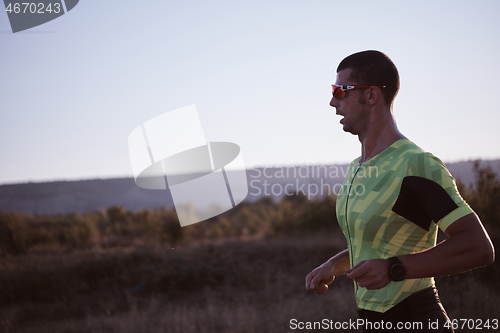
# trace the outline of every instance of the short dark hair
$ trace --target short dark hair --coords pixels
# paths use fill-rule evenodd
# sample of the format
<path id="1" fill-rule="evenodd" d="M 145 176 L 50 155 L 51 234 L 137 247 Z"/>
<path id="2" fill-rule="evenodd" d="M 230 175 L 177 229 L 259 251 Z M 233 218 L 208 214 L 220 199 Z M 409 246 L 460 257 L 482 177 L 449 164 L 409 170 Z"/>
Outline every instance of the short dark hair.
<path id="1" fill-rule="evenodd" d="M 390 105 L 392 104 L 394 99 L 398 92 L 400 87 L 399 73 L 396 67 L 389 57 L 380 51 L 369 50 L 356 53 L 349 56 L 342 60 L 337 69 L 337 72 L 350 68 L 352 69 L 351 79 L 360 85 L 365 85 L 386 86 L 386 88 L 381 88 L 385 101 Z"/>

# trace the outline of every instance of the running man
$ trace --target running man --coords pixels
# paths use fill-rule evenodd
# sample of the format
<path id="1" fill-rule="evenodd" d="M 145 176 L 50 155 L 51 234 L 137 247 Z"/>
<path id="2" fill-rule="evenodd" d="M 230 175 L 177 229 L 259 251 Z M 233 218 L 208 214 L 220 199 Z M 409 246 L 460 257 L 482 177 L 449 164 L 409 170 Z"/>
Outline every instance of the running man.
<path id="1" fill-rule="evenodd" d="M 424 323 L 419 332 L 454 332 L 444 324 L 449 319 L 440 302 L 434 283 L 434 277 L 451 275 L 492 264 L 494 260 L 494 248 L 478 217 L 458 193 L 454 179 L 441 161 L 430 153 L 426 153 L 398 130 L 392 111 L 393 101 L 399 89 L 399 74 L 393 62 L 383 53 L 376 51 L 365 51 L 348 56 L 339 64 L 330 104 L 342 118 L 343 130 L 357 136 L 361 144 L 361 156 L 351 163 L 348 174 L 337 199 L 336 210 L 338 222 L 347 240 L 349 247 L 309 273 L 306 278 L 306 289 L 322 296 L 337 276 L 344 274 L 353 281 L 357 307 L 360 318 L 373 322 L 390 322 L 393 329 L 389 332 L 398 332 L 397 323 Z M 438 228 L 444 231 L 449 238 L 436 245 Z M 428 321 L 439 322 L 439 329 L 428 329 Z M 382 332 L 382 330 L 364 327 L 364 332 Z"/>

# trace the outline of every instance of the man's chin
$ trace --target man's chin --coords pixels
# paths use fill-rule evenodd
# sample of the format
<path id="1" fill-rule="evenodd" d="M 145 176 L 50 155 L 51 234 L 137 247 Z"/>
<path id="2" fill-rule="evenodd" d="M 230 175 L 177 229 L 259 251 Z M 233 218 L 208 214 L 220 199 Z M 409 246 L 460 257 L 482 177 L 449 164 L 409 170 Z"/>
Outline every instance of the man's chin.
<path id="1" fill-rule="evenodd" d="M 355 132 L 354 129 L 351 128 L 351 127 L 344 125 L 343 128 L 344 132 L 351 133 L 353 135 L 357 135 L 359 134 Z"/>

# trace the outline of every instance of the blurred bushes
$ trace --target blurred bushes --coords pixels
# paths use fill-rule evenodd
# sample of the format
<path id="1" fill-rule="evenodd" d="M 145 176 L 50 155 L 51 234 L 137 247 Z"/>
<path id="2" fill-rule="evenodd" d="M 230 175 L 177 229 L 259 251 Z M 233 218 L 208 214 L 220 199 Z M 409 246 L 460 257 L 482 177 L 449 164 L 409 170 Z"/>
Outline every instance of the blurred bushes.
<path id="1" fill-rule="evenodd" d="M 74 214 L 66 215 L 59 215 L 47 217 L 37 217 L 12 213 L 4 213 L 0 215 L 0 254 L 23 254 L 27 253 L 29 249 L 39 245 L 50 246 L 59 246 L 68 249 L 80 249 L 89 246 L 92 240 L 96 237 L 97 233 L 93 221 L 82 216 Z"/>
<path id="2" fill-rule="evenodd" d="M 104 210 L 82 214 L 76 214 L 45 216 L 38 216 L 9 213 L 0 214 L 0 253 L 15 255 L 27 253 L 31 249 L 48 247 L 53 249 L 58 248 L 69 251 L 97 246 L 105 248 L 131 246 L 135 244 L 155 244 L 173 247 L 195 241 L 261 236 L 277 236 L 297 232 L 312 232 L 324 228 L 336 228 L 335 211 L 335 199 L 330 197 L 312 201 L 308 200 L 304 195 L 287 196 L 277 204 L 270 196 L 253 203 L 243 202 L 231 210 L 203 222 L 184 227 L 180 226 L 175 210 L 161 208 L 131 212 L 120 206 L 114 206 Z"/>
<path id="3" fill-rule="evenodd" d="M 4 214 L 0 214 L 0 252 L 3 254 L 7 253 L 14 254 L 21 254 L 26 253 L 28 248 L 27 239 L 28 231 L 27 224 L 24 217 L 21 214 L 8 213 Z"/>
<path id="4" fill-rule="evenodd" d="M 481 165 L 479 161 L 475 161 L 473 168 L 475 176 L 475 183 L 464 191 L 464 197 L 480 218 L 487 229 L 497 237 L 497 235 L 500 231 L 500 180 L 497 175 L 489 165 Z"/>
<path id="5" fill-rule="evenodd" d="M 125 247 L 140 244 L 154 244 L 173 247 L 199 241 L 247 237 L 279 237 L 284 235 L 310 233 L 327 230 L 339 232 L 335 214 L 335 197 L 327 197 L 309 201 L 305 195 L 299 193 L 291 196 L 285 196 L 279 203 L 268 196 L 252 203 L 244 202 L 229 211 L 205 221 L 181 228 L 175 210 L 162 208 L 132 212 L 118 206 L 111 207 L 107 209 L 89 213 L 47 216 L 37 216 L 8 213 L 0 213 L 0 255 L 14 255 L 25 254 L 36 248 L 62 249 L 66 251 L 96 247 Z M 499 243 L 500 227 L 500 180 L 489 166 L 474 162 L 474 171 L 476 180 L 474 184 L 468 187 L 457 181 L 460 191 L 465 199 L 481 218 L 495 243 Z"/>

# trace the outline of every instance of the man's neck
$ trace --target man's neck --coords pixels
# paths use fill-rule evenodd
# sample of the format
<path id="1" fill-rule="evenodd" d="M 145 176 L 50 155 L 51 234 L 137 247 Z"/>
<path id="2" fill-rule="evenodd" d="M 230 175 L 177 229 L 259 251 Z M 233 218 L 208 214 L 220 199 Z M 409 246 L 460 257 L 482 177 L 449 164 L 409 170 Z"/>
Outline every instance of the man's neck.
<path id="1" fill-rule="evenodd" d="M 405 137 L 398 129 L 391 112 L 385 113 L 385 117 L 377 117 L 370 125 L 365 133 L 359 135 L 359 139 L 362 145 L 362 152 L 360 160 L 360 163 L 367 161 L 380 153 L 397 141 Z"/>

